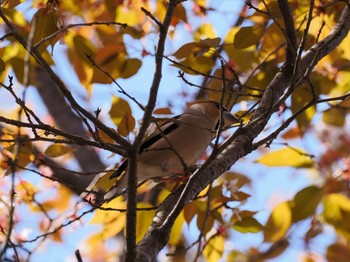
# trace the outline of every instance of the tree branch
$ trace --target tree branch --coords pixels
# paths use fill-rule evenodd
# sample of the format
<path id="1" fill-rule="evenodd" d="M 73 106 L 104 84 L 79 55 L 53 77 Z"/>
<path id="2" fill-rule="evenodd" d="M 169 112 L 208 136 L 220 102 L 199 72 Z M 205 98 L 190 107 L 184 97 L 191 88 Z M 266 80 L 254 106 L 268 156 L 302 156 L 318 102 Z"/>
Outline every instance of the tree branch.
<path id="1" fill-rule="evenodd" d="M 291 82 L 291 78 L 282 71 L 277 74 L 266 89 L 260 103 L 259 107 L 247 125 L 238 129 L 222 146 L 223 150 L 222 154 L 203 171 L 199 179 L 196 180 L 186 194 L 182 196 L 181 207 L 182 208 L 209 184 L 227 170 L 238 160 L 242 157 L 250 153 L 254 149 L 252 145 L 253 140 L 258 136 L 265 126 L 270 117 L 276 110 L 275 104 L 284 93 Z M 170 235 L 171 228 L 177 217 L 182 209 L 173 212 L 174 203 L 178 202 L 180 196 L 184 187 L 183 185 L 170 194 L 164 201 L 158 210 L 152 224 L 144 238 L 138 243 L 138 254 L 143 256 L 141 261 L 155 261 L 157 255 L 166 244 Z M 295 79 L 298 79 L 296 87 L 301 85 L 309 75 L 312 70 L 318 61 L 335 49 L 346 36 L 350 28 L 350 15 L 349 8 L 346 6 L 337 24 L 329 35 L 319 43 L 310 48 L 302 58 L 296 71 Z"/>

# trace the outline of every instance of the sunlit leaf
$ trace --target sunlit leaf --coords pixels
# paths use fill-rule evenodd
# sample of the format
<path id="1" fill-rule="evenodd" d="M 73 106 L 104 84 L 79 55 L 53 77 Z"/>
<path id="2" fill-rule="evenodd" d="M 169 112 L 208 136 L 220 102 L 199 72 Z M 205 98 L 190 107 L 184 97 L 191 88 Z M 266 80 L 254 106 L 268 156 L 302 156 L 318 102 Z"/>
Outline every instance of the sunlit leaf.
<path id="1" fill-rule="evenodd" d="M 178 244 L 180 242 L 182 234 L 183 231 L 182 231 L 184 224 L 185 220 L 184 216 L 184 212 L 181 212 L 181 213 L 177 218 L 172 228 L 168 244 L 174 246 Z"/>
<path id="2" fill-rule="evenodd" d="M 212 239 L 210 241 L 206 246 L 203 252 L 203 254 L 208 262 L 215 262 L 219 261 L 222 257 L 222 256 L 224 249 L 225 240 L 223 236 L 219 235 Z"/>
<path id="3" fill-rule="evenodd" d="M 129 103 L 125 100 L 121 98 L 114 96 L 113 96 L 112 100 L 112 104 L 111 108 L 109 112 L 111 118 L 114 123 L 114 124 L 118 126 L 124 118 L 129 116 L 132 115 L 131 110 Z"/>
<path id="4" fill-rule="evenodd" d="M 288 202 L 283 202 L 274 208 L 264 228 L 264 241 L 269 242 L 275 242 L 280 240 L 285 237 L 291 225 L 292 219 L 292 214 Z"/>
<path id="5" fill-rule="evenodd" d="M 143 211 L 139 210 L 137 213 L 137 218 L 136 231 L 137 233 L 136 238 L 136 242 L 138 242 L 143 238 L 152 222 L 154 216 L 156 211 L 155 209 L 151 210 Z M 147 203 L 138 203 L 137 207 L 140 208 L 149 208 L 153 206 Z"/>
<path id="6" fill-rule="evenodd" d="M 194 33 L 194 37 L 195 41 L 198 41 L 204 38 L 212 38 L 216 37 L 216 34 L 214 30 L 213 25 L 208 23 L 209 24 L 204 24 L 200 25 Z"/>
<path id="7" fill-rule="evenodd" d="M 294 198 L 290 203 L 291 208 L 292 212 L 292 221 L 295 222 L 305 219 L 314 214 L 315 211 L 324 194 L 323 190 L 321 188 L 314 186 L 310 186 L 303 189 L 296 194 Z"/>
<path id="8" fill-rule="evenodd" d="M 334 226 L 337 231 L 342 234 L 348 239 L 350 240 L 350 226 L 349 222 L 350 218 L 350 199 L 344 195 L 337 193 L 333 193 L 328 195 L 323 198 L 323 207 L 324 205 L 323 215 L 326 222 Z"/>
<path id="9" fill-rule="evenodd" d="M 45 155 L 48 157 L 52 157 L 53 158 L 62 156 L 73 151 L 72 148 L 63 145 L 57 144 L 52 144 L 54 145 L 50 145 L 45 151 Z"/>
<path id="10" fill-rule="evenodd" d="M 260 232 L 263 228 L 263 227 L 255 218 L 251 217 L 246 217 L 241 220 L 236 222 L 232 227 L 237 231 L 241 232 L 242 233 L 256 233 Z"/>
<path id="11" fill-rule="evenodd" d="M 101 209 L 97 209 L 94 213 L 94 214 L 89 223 L 92 224 L 108 223 L 120 216 L 126 215 L 125 214 L 125 212 L 111 211 L 107 211 L 103 209 L 105 209 L 112 208 L 116 210 L 122 210 L 126 211 L 126 203 L 127 202 L 123 201 L 123 197 L 117 197 L 108 202 L 103 204 Z"/>
<path id="12" fill-rule="evenodd" d="M 255 161 L 262 164 L 263 164 L 267 166 L 284 166 L 302 168 L 308 168 L 313 166 L 313 162 L 311 158 L 308 156 L 306 154 L 303 150 L 299 149 L 293 149 L 288 147 L 282 149 L 270 152 L 265 154 L 257 160 Z"/>

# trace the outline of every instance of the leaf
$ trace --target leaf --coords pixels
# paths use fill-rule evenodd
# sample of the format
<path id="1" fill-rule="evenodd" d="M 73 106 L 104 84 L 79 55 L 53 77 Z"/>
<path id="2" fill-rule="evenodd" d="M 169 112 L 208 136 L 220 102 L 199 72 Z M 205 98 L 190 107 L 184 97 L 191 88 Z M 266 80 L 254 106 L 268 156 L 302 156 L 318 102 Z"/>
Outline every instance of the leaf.
<path id="1" fill-rule="evenodd" d="M 322 116 L 323 122 L 325 122 L 327 124 L 339 127 L 343 127 L 345 123 L 346 117 L 346 110 L 345 110 L 341 108 L 330 108 L 323 113 L 323 118 Z"/>
<path id="2" fill-rule="evenodd" d="M 205 211 L 203 212 L 199 212 L 197 215 L 197 228 L 201 231 L 203 235 L 207 234 L 213 227 L 214 223 L 214 220 L 212 216 L 208 216 Z"/>
<path id="3" fill-rule="evenodd" d="M 243 49 L 249 47 L 253 45 L 257 45 L 261 39 L 261 31 L 260 27 L 256 27 L 251 26 L 247 27 L 244 27 L 240 28 L 236 34 L 235 33 L 233 44 L 235 48 L 239 49 Z"/>
<path id="4" fill-rule="evenodd" d="M 0 72 L 6 71 L 5 70 L 5 63 L 1 58 L 0 60 Z"/>
<path id="5" fill-rule="evenodd" d="M 191 202 L 185 206 L 183 214 L 184 214 L 184 217 L 187 224 L 189 225 L 192 220 L 197 213 L 197 210 L 195 201 L 193 201 Z"/>
<path id="6" fill-rule="evenodd" d="M 177 218 L 171 230 L 170 237 L 168 243 L 170 245 L 175 246 L 181 241 L 182 231 L 185 220 L 184 216 L 184 212 L 181 212 L 181 213 Z"/>
<path id="7" fill-rule="evenodd" d="M 191 57 L 189 56 L 197 57 L 201 56 L 213 48 L 217 48 L 221 41 L 221 39 L 217 37 L 218 38 L 208 38 L 195 42 L 188 43 L 180 47 L 180 48 L 172 55 L 178 59 L 181 59 Z"/>
<path id="8" fill-rule="evenodd" d="M 290 227 L 291 226 L 292 218 L 291 210 L 288 202 L 283 202 L 274 208 L 265 226 L 264 231 L 264 241 L 269 242 L 275 242 L 280 240 L 284 238 Z"/>
<path id="9" fill-rule="evenodd" d="M 324 208 L 323 213 L 324 218 L 327 223 L 333 225 L 337 231 L 343 235 L 350 241 L 350 199 L 344 195 L 337 193 L 333 193 L 328 195 L 323 198 L 323 204 Z"/>
<path id="10" fill-rule="evenodd" d="M 57 25 L 58 21 L 57 14 L 55 9 L 51 4 L 47 4 L 47 6 L 43 8 L 40 8 L 34 15 L 31 22 L 31 27 L 35 26 L 34 30 L 33 45 L 37 44 L 42 39 L 51 35 L 57 31 Z M 45 50 L 48 44 L 46 43 L 45 43 L 38 49 L 42 51 L 41 52 Z M 52 45 L 54 38 L 47 42 Z"/>
<path id="11" fill-rule="evenodd" d="M 156 212 L 156 210 L 144 211 L 140 211 L 140 209 L 137 213 L 137 217 L 136 232 L 137 233 L 136 238 L 136 243 L 137 243 L 143 238 L 152 222 L 154 216 Z M 137 206 L 137 208 L 148 208 L 153 206 L 147 203 L 138 203 Z"/>
<path id="12" fill-rule="evenodd" d="M 292 221 L 295 222 L 305 219 L 314 214 L 314 213 L 324 194 L 323 190 L 320 188 L 316 186 L 310 186 L 301 190 L 296 194 L 294 198 L 290 203 L 291 208 L 292 212 Z"/>
<path id="13" fill-rule="evenodd" d="M 303 107 L 309 103 L 313 98 L 312 94 L 311 93 L 308 89 L 301 87 L 303 88 L 298 88 L 292 95 L 292 101 L 291 108 L 293 115 L 297 112 Z M 306 131 L 309 126 L 312 119 L 316 112 L 316 106 L 312 106 L 297 116 L 296 119 L 299 129 L 302 134 Z"/>
<path id="14" fill-rule="evenodd" d="M 124 116 L 118 126 L 118 131 L 120 134 L 121 135 L 125 137 L 132 131 L 134 130 L 136 122 L 135 121 L 134 117 L 132 115 L 128 115 L 128 114 Z"/>
<path id="15" fill-rule="evenodd" d="M 255 218 L 251 217 L 246 217 L 241 220 L 236 222 L 232 227 L 237 231 L 243 233 L 256 233 L 260 232 L 263 228 L 263 227 Z"/>
<path id="16" fill-rule="evenodd" d="M 89 222 L 91 224 L 106 224 L 111 222 L 120 216 L 125 216 L 125 212 L 109 211 L 103 210 L 110 208 L 119 209 L 123 210 L 126 209 L 126 204 L 123 200 L 123 197 L 119 197 L 115 198 L 109 202 L 102 205 L 102 209 L 98 209 L 95 211 L 93 216 Z"/>
<path id="17" fill-rule="evenodd" d="M 173 113 L 170 108 L 166 107 L 162 107 L 164 108 L 158 108 L 154 110 L 153 114 L 164 115 L 173 114 Z"/>
<path id="18" fill-rule="evenodd" d="M 224 249 L 225 240 L 223 236 L 219 235 L 215 237 L 208 242 L 204 250 L 203 249 L 203 254 L 208 262 L 216 262 L 221 260 L 222 256 Z"/>
<path id="19" fill-rule="evenodd" d="M 336 243 L 331 245 L 327 248 L 326 258 L 327 256 L 327 261 L 331 262 L 350 261 L 350 252 L 348 248 L 342 244 L 340 243 Z"/>
<path id="20" fill-rule="evenodd" d="M 198 57 L 190 56 L 179 64 L 173 64 L 171 65 L 180 69 L 186 73 L 194 75 L 201 73 L 205 73 L 209 71 L 214 65 L 214 61 L 211 57 L 201 56 Z"/>
<path id="21" fill-rule="evenodd" d="M 257 160 L 256 161 L 256 162 L 272 167 L 283 166 L 301 168 L 309 168 L 313 166 L 313 162 L 308 155 L 307 157 L 306 154 L 303 150 L 295 148 L 296 149 L 293 149 L 288 147 L 282 149 L 271 152 L 265 154 Z"/>
<path id="22" fill-rule="evenodd" d="M 247 210 L 237 211 L 235 210 L 232 215 L 230 221 L 232 223 L 234 223 L 241 220 L 245 218 L 254 216 L 257 212 L 255 211 L 251 211 Z"/>
<path id="23" fill-rule="evenodd" d="M 73 151 L 73 149 L 69 147 L 57 144 L 52 144 L 54 145 L 50 145 L 45 151 L 45 156 L 55 158 L 55 157 L 59 157 L 64 155 Z"/>
<path id="24" fill-rule="evenodd" d="M 199 26 L 194 33 L 194 39 L 197 41 L 204 38 L 215 38 L 216 36 L 216 34 L 213 28 L 213 25 L 211 24 L 207 23 Z"/>
<path id="25" fill-rule="evenodd" d="M 130 77 L 136 74 L 139 70 L 142 64 L 141 60 L 134 58 L 130 58 L 132 59 L 127 59 L 123 65 L 123 66 L 119 71 L 119 77 L 125 79 Z"/>
<path id="26" fill-rule="evenodd" d="M 114 96 L 113 95 L 112 101 L 112 105 L 110 110 L 109 113 L 112 120 L 115 125 L 118 126 L 124 118 L 129 116 L 132 115 L 131 110 L 131 109 L 128 102 L 125 100 L 121 98 Z"/>

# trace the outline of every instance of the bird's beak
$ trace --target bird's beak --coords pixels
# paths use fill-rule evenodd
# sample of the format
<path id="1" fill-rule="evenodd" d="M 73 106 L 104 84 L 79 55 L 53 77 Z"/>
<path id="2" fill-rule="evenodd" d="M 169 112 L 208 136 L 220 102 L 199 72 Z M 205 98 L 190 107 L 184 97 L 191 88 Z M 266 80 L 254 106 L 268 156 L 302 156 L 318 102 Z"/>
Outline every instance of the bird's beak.
<path id="1" fill-rule="evenodd" d="M 242 123 L 241 122 L 238 118 L 239 117 L 237 117 L 228 111 L 223 111 L 224 126 L 227 127 L 238 123 Z"/>

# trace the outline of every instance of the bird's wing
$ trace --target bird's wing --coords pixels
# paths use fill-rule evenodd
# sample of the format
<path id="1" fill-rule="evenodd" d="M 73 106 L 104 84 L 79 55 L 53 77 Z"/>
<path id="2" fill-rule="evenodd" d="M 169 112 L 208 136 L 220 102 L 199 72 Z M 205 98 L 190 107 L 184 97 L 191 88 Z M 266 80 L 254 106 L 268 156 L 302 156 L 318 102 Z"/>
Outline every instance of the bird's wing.
<path id="1" fill-rule="evenodd" d="M 156 130 L 144 141 L 140 147 L 139 153 L 143 152 L 144 150 L 148 148 L 155 143 L 164 136 L 169 134 L 175 130 L 179 127 L 179 124 L 170 120 L 162 125 Z M 125 160 L 119 167 L 110 177 L 110 179 L 118 177 L 125 171 L 126 171 L 128 164 L 128 160 Z M 181 115 L 174 117 L 174 119 L 178 119 Z"/>

